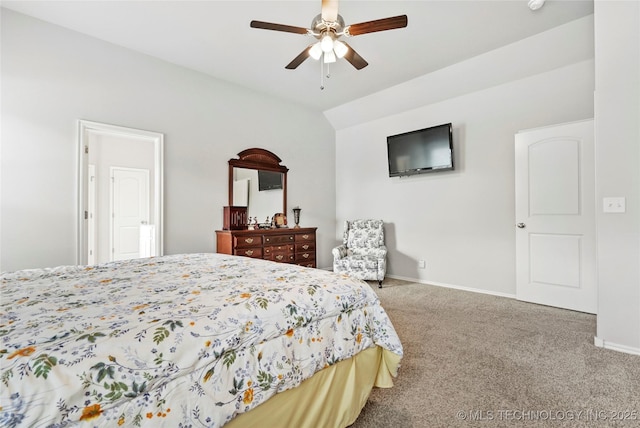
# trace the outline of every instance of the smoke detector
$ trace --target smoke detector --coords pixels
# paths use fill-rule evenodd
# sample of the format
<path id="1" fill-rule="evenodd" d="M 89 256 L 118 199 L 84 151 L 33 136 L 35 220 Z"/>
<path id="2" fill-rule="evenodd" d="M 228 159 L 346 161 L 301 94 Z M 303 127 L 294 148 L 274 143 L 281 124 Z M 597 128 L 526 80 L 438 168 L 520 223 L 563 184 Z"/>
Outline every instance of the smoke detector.
<path id="1" fill-rule="evenodd" d="M 533 11 L 540 9 L 544 4 L 545 2 L 545 0 L 529 0 L 528 3 L 528 7 Z"/>

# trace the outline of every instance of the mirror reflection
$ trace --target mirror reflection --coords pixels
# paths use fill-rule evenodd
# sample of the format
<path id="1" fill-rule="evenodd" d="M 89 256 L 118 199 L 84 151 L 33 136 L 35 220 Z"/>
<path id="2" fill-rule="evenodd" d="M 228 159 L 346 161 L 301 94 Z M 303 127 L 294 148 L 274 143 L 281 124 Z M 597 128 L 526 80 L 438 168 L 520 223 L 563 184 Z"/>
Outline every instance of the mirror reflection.
<path id="1" fill-rule="evenodd" d="M 253 218 L 257 218 L 259 223 L 263 223 L 268 218 L 270 219 L 276 213 L 282 212 L 283 208 L 283 173 L 235 167 L 233 170 L 233 206 L 247 206 L 247 216 Z"/>

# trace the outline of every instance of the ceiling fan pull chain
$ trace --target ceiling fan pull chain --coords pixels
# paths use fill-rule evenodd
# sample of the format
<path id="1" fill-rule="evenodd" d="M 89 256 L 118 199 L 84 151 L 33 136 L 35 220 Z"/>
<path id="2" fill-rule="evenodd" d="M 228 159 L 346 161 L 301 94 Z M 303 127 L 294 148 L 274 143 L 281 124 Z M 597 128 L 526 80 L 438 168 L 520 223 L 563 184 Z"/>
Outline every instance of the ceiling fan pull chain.
<path id="1" fill-rule="evenodd" d="M 330 77 L 330 63 L 327 63 L 327 72 L 326 76 L 328 80 Z"/>
<path id="2" fill-rule="evenodd" d="M 323 71 L 324 66 L 324 62 L 323 59 L 325 58 L 321 58 L 320 63 L 321 67 L 320 68 L 320 78 L 321 76 L 320 83 L 320 89 L 323 90 L 324 90 L 324 69 Z M 324 54 L 323 55 L 324 57 Z"/>

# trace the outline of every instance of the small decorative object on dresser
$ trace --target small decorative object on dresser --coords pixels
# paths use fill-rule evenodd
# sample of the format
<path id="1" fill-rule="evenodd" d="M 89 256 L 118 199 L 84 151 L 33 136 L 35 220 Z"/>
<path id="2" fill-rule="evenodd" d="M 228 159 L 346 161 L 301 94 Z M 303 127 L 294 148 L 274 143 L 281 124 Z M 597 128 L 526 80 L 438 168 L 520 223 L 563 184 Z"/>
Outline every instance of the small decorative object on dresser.
<path id="1" fill-rule="evenodd" d="M 223 230 L 236 230 L 245 229 L 247 225 L 247 206 L 224 206 L 223 209 Z"/>
<path id="2" fill-rule="evenodd" d="M 300 208 L 297 206 L 292 209 L 294 213 L 294 220 L 295 224 L 294 228 L 299 228 L 300 216 L 301 208 Z"/>
<path id="3" fill-rule="evenodd" d="M 286 216 L 282 213 L 276 213 L 274 216 L 274 223 L 276 228 L 284 228 L 288 227 L 287 224 L 287 220 Z"/>

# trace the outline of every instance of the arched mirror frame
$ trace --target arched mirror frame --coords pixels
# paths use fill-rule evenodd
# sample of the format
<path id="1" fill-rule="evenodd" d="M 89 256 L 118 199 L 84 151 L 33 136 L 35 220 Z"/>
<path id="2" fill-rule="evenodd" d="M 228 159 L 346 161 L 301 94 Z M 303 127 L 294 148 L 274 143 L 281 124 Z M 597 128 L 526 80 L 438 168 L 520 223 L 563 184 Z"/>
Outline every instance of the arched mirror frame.
<path id="1" fill-rule="evenodd" d="M 287 214 L 287 175 L 288 169 L 285 165 L 280 165 L 281 159 L 273 153 L 267 150 L 258 148 L 252 148 L 241 151 L 238 155 L 238 159 L 229 159 L 228 205 L 233 206 L 233 199 L 234 167 L 241 168 L 268 171 L 275 172 L 279 172 L 283 174 L 283 196 L 282 213 Z"/>

